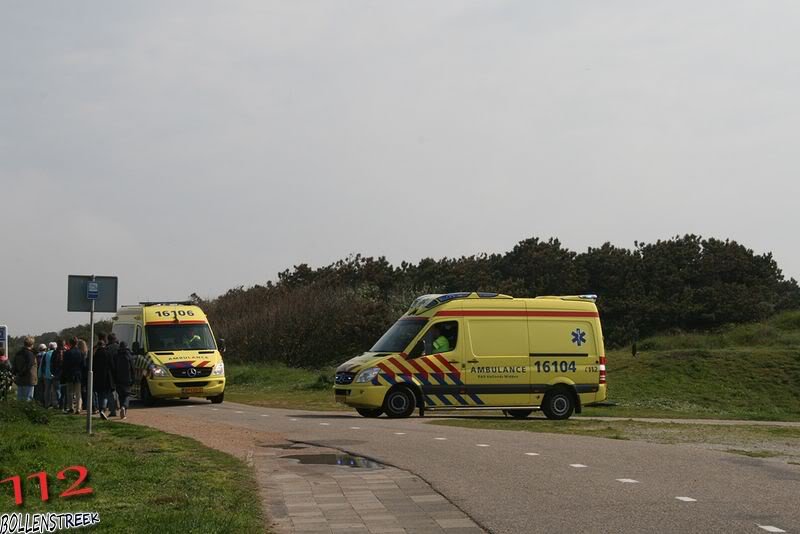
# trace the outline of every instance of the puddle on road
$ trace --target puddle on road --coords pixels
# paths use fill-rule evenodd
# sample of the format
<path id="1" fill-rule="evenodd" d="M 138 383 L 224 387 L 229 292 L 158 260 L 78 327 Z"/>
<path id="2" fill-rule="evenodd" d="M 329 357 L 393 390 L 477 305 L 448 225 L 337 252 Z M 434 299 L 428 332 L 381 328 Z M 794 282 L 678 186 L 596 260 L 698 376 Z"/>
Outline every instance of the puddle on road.
<path id="1" fill-rule="evenodd" d="M 384 466 L 376 462 L 363 457 L 355 456 L 339 453 L 328 453 L 326 454 L 304 455 L 291 455 L 281 457 L 285 458 L 298 460 L 300 464 L 329 465 L 336 465 L 355 468 L 372 469 L 382 469 Z"/>

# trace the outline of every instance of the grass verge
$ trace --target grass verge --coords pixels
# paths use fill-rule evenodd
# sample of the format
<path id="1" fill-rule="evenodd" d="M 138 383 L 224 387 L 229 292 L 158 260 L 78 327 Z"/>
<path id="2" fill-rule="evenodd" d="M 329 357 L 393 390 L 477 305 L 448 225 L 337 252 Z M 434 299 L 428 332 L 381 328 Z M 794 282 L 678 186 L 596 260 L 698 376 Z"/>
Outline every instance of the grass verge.
<path id="1" fill-rule="evenodd" d="M 160 534 L 183 533 L 264 532 L 264 523 L 255 479 L 247 466 L 236 458 L 205 447 L 193 440 L 138 426 L 98 421 L 92 436 L 85 435 L 85 418 L 46 411 L 30 403 L 0 402 L 0 425 L 2 432 L 0 443 L 0 480 L 18 474 L 23 480 L 24 504 L 15 507 L 11 483 L 0 484 L 0 513 L 99 512 L 101 523 L 95 529 L 99 531 L 130 533 L 156 532 Z M 66 499 L 58 497 L 70 484 L 56 479 L 56 472 L 71 465 L 84 465 L 90 473 L 86 484 L 94 490 L 92 494 Z M 25 479 L 28 475 L 40 471 L 47 472 L 50 497 L 48 502 L 41 502 L 38 485 Z"/>
<path id="2" fill-rule="evenodd" d="M 748 425 L 723 425 L 679 423 L 655 423 L 626 420 L 610 421 L 600 421 L 573 419 L 562 421 L 553 421 L 537 418 L 522 420 L 516 420 L 501 418 L 479 418 L 458 417 L 451 419 L 433 421 L 429 424 L 475 428 L 580 435 L 613 439 L 642 441 L 666 444 L 691 444 L 754 457 L 776 457 L 800 459 L 800 428 Z"/>
<path id="3" fill-rule="evenodd" d="M 280 364 L 226 364 L 227 382 L 225 396 L 226 400 L 254 405 L 281 408 L 315 410 L 347 410 L 351 409 L 334 402 L 333 386 L 334 368 L 315 371 L 288 367 Z"/>

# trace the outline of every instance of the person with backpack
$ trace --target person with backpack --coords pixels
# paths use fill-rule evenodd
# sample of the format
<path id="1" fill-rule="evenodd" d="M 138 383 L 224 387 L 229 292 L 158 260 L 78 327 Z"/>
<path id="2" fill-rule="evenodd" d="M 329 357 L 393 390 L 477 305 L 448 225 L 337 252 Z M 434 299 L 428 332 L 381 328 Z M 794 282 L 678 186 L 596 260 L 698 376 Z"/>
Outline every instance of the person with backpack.
<path id="1" fill-rule="evenodd" d="M 112 356 L 111 363 L 111 370 L 113 382 L 119 399 L 120 407 L 120 415 L 121 419 L 126 419 L 131 393 L 131 386 L 133 385 L 135 376 L 134 367 L 134 358 L 132 352 L 127 347 L 125 342 L 119 342 L 117 352 Z"/>

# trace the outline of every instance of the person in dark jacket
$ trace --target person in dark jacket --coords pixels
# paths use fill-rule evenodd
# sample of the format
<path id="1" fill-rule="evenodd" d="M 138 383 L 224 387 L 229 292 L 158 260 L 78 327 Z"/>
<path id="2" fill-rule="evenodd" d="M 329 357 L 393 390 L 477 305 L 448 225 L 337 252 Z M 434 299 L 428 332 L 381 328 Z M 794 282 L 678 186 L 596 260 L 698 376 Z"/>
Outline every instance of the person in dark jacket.
<path id="1" fill-rule="evenodd" d="M 80 412 L 82 408 L 81 389 L 81 380 L 83 361 L 83 357 L 78 347 L 78 339 L 74 336 L 70 341 L 70 349 L 64 353 L 61 378 L 62 382 L 67 385 L 64 407 L 64 413 L 76 413 Z"/>
<path id="2" fill-rule="evenodd" d="M 63 409 L 65 397 L 65 388 L 61 381 L 64 353 L 64 341 L 60 339 L 56 341 L 56 346 L 51 357 L 50 367 L 51 367 L 53 395 L 51 399 L 56 408 Z"/>
<path id="3" fill-rule="evenodd" d="M 22 401 L 33 401 L 34 389 L 37 383 L 37 374 L 36 355 L 32 350 L 34 343 L 34 338 L 30 337 L 26 337 L 23 343 L 23 347 L 14 357 L 12 364 L 12 368 L 17 386 L 17 400 Z"/>
<path id="4" fill-rule="evenodd" d="M 128 409 L 131 389 L 135 376 L 133 355 L 124 342 L 120 342 L 117 351 L 113 356 L 111 360 L 111 368 L 112 376 L 120 404 L 120 416 L 122 420 L 126 418 Z"/>
<path id="5" fill-rule="evenodd" d="M 113 394 L 114 386 L 112 375 L 112 359 L 114 355 L 110 352 L 110 348 L 106 346 L 105 339 L 105 335 L 99 336 L 97 351 L 95 350 L 93 366 L 93 388 L 98 404 L 99 414 L 102 419 L 107 420 L 108 418 L 105 413 L 106 407 L 110 407 L 110 416 L 116 416 L 116 402 Z"/>

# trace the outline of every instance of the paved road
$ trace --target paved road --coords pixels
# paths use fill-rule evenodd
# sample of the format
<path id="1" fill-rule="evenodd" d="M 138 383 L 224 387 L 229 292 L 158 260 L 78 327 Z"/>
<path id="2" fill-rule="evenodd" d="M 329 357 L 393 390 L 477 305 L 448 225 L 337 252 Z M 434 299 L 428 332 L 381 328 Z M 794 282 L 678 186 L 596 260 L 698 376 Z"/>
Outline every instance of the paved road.
<path id="1" fill-rule="evenodd" d="M 153 408 L 169 416 L 221 422 L 250 429 L 282 433 L 287 439 L 338 448 L 405 469 L 419 475 L 491 533 L 564 532 L 632 533 L 651 532 L 745 533 L 772 532 L 800 532 L 800 466 L 693 448 L 577 436 L 459 428 L 425 424 L 435 417 L 398 420 L 361 418 L 355 414 L 271 409 L 228 403 L 217 405 L 189 401 Z"/>

